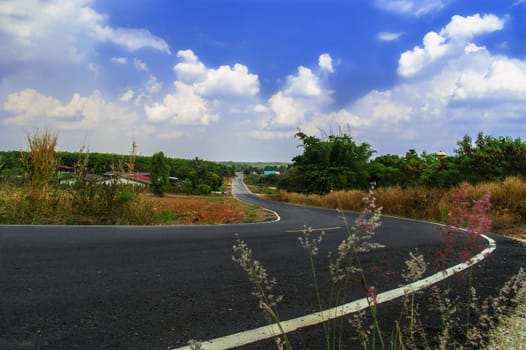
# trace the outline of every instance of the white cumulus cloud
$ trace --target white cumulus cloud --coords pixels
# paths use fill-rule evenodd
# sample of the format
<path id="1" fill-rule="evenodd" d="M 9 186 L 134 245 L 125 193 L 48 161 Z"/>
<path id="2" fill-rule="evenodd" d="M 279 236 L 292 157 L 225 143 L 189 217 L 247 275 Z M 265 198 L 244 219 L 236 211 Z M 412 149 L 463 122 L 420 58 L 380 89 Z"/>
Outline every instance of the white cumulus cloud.
<path id="1" fill-rule="evenodd" d="M 253 100 L 259 92 L 259 79 L 257 75 L 250 73 L 247 66 L 237 63 L 232 66 L 224 65 L 214 68 L 208 68 L 192 50 L 179 50 L 176 56 L 182 60 L 173 67 L 176 77 L 174 84 L 175 92 L 166 94 L 161 102 L 151 103 L 143 107 L 150 122 L 161 122 L 168 121 L 175 124 L 188 125 L 207 125 L 218 120 L 222 112 L 229 112 L 234 115 L 236 111 L 249 110 L 254 101 Z"/>
<path id="2" fill-rule="evenodd" d="M 273 113 L 274 113 L 274 117 L 272 121 L 272 126 L 290 126 L 294 127 L 298 125 L 303 122 L 306 110 L 305 106 L 301 102 L 291 97 L 287 96 L 282 92 L 278 92 L 269 99 L 269 106 Z"/>
<path id="3" fill-rule="evenodd" d="M 479 13 L 474 15 L 465 17 L 457 15 L 452 16 L 451 21 L 440 31 L 440 35 L 447 38 L 469 40 L 475 35 L 497 31 L 503 29 L 505 21 L 492 14 L 486 14 L 481 17 Z"/>
<path id="4" fill-rule="evenodd" d="M 10 94 L 3 105 L 3 110 L 12 115 L 4 121 L 7 124 L 25 126 L 46 125 L 61 130 L 78 130 L 86 128 L 114 128 L 118 129 L 117 125 L 120 121 L 126 123 L 133 122 L 137 119 L 136 114 L 104 99 L 101 92 L 97 90 L 93 91 L 91 95 L 84 97 L 77 93 L 74 94 L 69 102 L 66 105 L 57 99 L 40 93 L 34 89 L 25 89 L 18 92 Z"/>
<path id="5" fill-rule="evenodd" d="M 322 90 L 319 83 L 319 78 L 308 68 L 301 66 L 298 69 L 297 75 L 291 75 L 287 77 L 287 82 L 288 86 L 285 90 L 284 93 L 289 96 L 306 97 L 314 97 L 322 95 Z"/>
<path id="6" fill-rule="evenodd" d="M 410 76 L 419 72 L 429 64 L 447 54 L 450 47 L 449 45 L 445 43 L 446 39 L 435 32 L 429 32 L 424 36 L 423 43 L 423 47 L 416 46 L 413 50 L 402 53 L 399 60 L 398 73 L 403 76 Z"/>
<path id="7" fill-rule="evenodd" d="M 174 66 L 178 80 L 193 85 L 197 93 L 203 96 L 227 98 L 231 97 L 248 96 L 255 96 L 259 91 L 259 80 L 258 75 L 250 73 L 247 66 L 237 63 L 233 66 L 223 65 L 216 68 L 208 68 L 199 60 L 197 55 L 191 50 L 179 50 L 177 56 L 183 60 Z"/>
<path id="8" fill-rule="evenodd" d="M 513 100 L 520 102 L 526 100 L 526 62 L 517 60 L 507 59 L 502 57 L 498 57 L 489 60 L 485 66 L 474 67 L 462 73 L 459 78 L 452 99 L 457 101 L 470 99 L 489 100 L 498 100 L 502 101 Z"/>
<path id="9" fill-rule="evenodd" d="M 158 93 L 162 90 L 164 83 L 158 79 L 158 78 L 153 75 L 150 75 L 146 84 L 146 90 L 149 95 L 154 95 Z"/>
<path id="10" fill-rule="evenodd" d="M 97 12 L 91 6 L 94 0 L 2 0 L 0 4 L 0 48 L 3 54 L 0 60 L 9 60 L 24 61 L 37 59 L 64 62 L 64 61 L 77 63 L 89 55 L 94 45 L 103 42 L 109 42 L 123 47 L 130 51 L 148 48 L 167 53 L 171 53 L 169 47 L 165 40 L 150 33 L 147 29 L 137 28 L 116 28 L 109 25 L 108 16 Z"/>
<path id="11" fill-rule="evenodd" d="M 204 80 L 200 82 L 196 85 L 196 89 L 201 95 L 208 96 L 219 96 L 223 97 L 236 96 L 255 96 L 259 91 L 259 80 L 257 75 L 249 73 L 248 68 L 244 65 L 237 63 L 232 67 L 225 65 L 221 66 L 216 69 L 208 69 Z"/>
<path id="12" fill-rule="evenodd" d="M 194 54 L 192 50 L 181 50 L 177 52 L 177 57 L 184 59 L 182 62 L 178 63 L 174 66 L 174 70 L 176 73 L 179 80 L 189 84 L 204 80 L 206 76 L 206 68 L 204 64 L 198 60 L 198 57 Z"/>
<path id="13" fill-rule="evenodd" d="M 258 113 L 255 117 L 258 121 L 255 126 L 258 129 L 249 134 L 253 137 L 263 139 L 289 137 L 294 134 L 296 128 L 312 124 L 311 121 L 322 113 L 320 111 L 324 110 L 329 107 L 332 101 L 331 96 L 332 92 L 323 86 L 324 79 L 328 78 L 326 74 L 334 72 L 333 61 L 329 53 L 323 53 L 318 58 L 318 68 L 314 71 L 306 66 L 298 66 L 296 74 L 287 76 L 283 87 L 269 98 L 266 106 L 259 104 L 253 111 Z"/>
<path id="14" fill-rule="evenodd" d="M 219 120 L 219 116 L 212 112 L 207 101 L 197 94 L 193 86 L 177 81 L 174 84 L 176 92 L 172 94 L 167 94 L 164 98 L 162 103 L 155 103 L 145 106 L 144 109 L 148 120 L 152 122 L 161 122 L 168 121 L 174 124 L 187 125 L 207 125 L 215 121 Z"/>
<path id="15" fill-rule="evenodd" d="M 501 30 L 505 22 L 492 14 L 488 14 L 481 17 L 478 13 L 474 15 L 465 17 L 454 15 L 451 20 L 439 33 L 434 32 L 430 32 L 425 35 L 423 39 L 423 47 L 417 45 L 411 50 L 406 51 L 401 54 L 398 67 L 398 74 L 406 77 L 415 75 L 434 62 L 448 55 L 455 54 L 464 49 L 465 45 L 476 35 Z"/>
<path id="16" fill-rule="evenodd" d="M 382 145 L 388 145 L 389 135 L 395 135 L 396 145 L 392 142 L 390 146 L 402 150 L 411 148 L 411 143 L 420 142 L 427 144 L 432 149 L 444 149 L 452 146 L 461 136 L 483 130 L 501 130 L 506 127 L 510 130 L 519 128 L 525 123 L 526 107 L 526 61 L 493 54 L 484 47 L 469 42 L 447 54 L 424 79 L 403 81 L 389 89 L 381 91 L 373 90 L 352 103 L 346 110 L 353 115 L 349 123 L 354 133 L 372 136 L 370 140 Z M 323 125 L 322 120 L 313 118 L 316 127 Z M 380 153 L 393 152 L 388 149 L 379 149 Z"/>
<path id="17" fill-rule="evenodd" d="M 329 73 L 333 73 L 334 72 L 333 63 L 332 57 L 328 53 L 324 53 L 319 56 L 319 62 L 318 64 L 321 70 Z"/>

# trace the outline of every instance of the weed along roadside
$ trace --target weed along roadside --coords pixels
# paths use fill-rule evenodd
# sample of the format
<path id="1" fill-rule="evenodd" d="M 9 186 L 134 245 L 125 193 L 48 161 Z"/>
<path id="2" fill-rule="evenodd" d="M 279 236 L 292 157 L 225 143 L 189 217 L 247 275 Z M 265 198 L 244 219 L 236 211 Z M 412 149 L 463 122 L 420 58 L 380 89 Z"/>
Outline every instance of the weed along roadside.
<path id="1" fill-rule="evenodd" d="M 398 186 L 381 188 L 377 189 L 378 204 L 383 207 L 383 214 L 428 221 L 445 222 L 449 211 L 451 198 L 461 188 L 467 186 L 467 200 L 471 202 L 485 193 L 491 193 L 490 206 L 488 216 L 492 223 L 491 231 L 521 240 L 526 240 L 525 208 L 526 188 L 526 181 L 516 177 L 509 177 L 500 182 L 494 182 L 469 185 L 465 183 L 451 189 L 439 188 L 430 188 L 423 186 L 412 187 L 404 189 Z M 362 204 L 361 200 L 365 192 L 360 190 L 349 190 L 332 192 L 325 195 L 293 193 L 282 191 L 274 191 L 269 198 L 289 203 L 348 210 L 359 211 Z M 261 193 L 270 192 L 262 188 Z"/>
<path id="2" fill-rule="evenodd" d="M 431 221 L 444 222 L 449 209 L 450 197 L 465 183 L 470 184 L 468 199 L 472 201 L 487 192 L 491 192 L 491 209 L 488 215 L 492 221 L 492 231 L 518 238 L 526 238 L 526 144 L 521 138 L 496 137 L 479 133 L 475 140 L 467 135 L 458 141 L 453 156 L 442 152 L 418 154 L 413 148 L 404 155 L 378 155 L 373 159 L 371 146 L 364 142 L 358 144 L 349 133 L 316 137 L 298 130 L 295 136 L 301 143 L 302 153 L 292 159 L 292 164 L 272 170 L 280 170 L 269 175 L 260 169 L 252 168 L 245 172 L 247 183 L 253 188 L 272 199 L 293 203 L 358 211 L 362 208 L 361 200 L 370 182 L 377 184 L 378 203 L 384 208 L 384 214 Z"/>
<path id="3" fill-rule="evenodd" d="M 5 172 L 21 173 L 16 177 L 4 176 L 0 182 L 0 224 L 85 224 L 151 225 L 251 223 L 268 220 L 270 214 L 254 206 L 237 201 L 225 191 L 233 174 L 231 168 L 196 159 L 189 161 L 169 159 L 161 152 L 150 158 L 137 155 L 137 145 L 133 143 L 131 153 L 126 156 L 91 154 L 82 148 L 77 154 L 60 154 L 56 152 L 57 135 L 47 131 L 36 131 L 27 137 L 28 150 L 21 153 L 20 161 L 11 160 Z M 150 168 L 157 180 L 151 185 L 149 173 Z M 60 165 L 64 161 L 73 165 Z"/>
<path id="4" fill-rule="evenodd" d="M 492 339 L 490 333 L 516 305 L 514 297 L 525 288 L 526 274 L 522 268 L 508 281 L 496 295 L 480 299 L 473 285 L 471 268 L 493 254 L 496 248 L 496 242 L 487 236 L 491 222 L 488 215 L 490 207 L 490 194 L 486 193 L 472 203 L 468 201 L 469 186 L 464 185 L 452 196 L 447 221 L 440 229 L 444 245 L 434 256 L 433 261 L 425 261 L 423 255 L 416 251 L 410 253 L 401 272 L 406 283 L 399 288 L 379 293 L 374 286 L 367 284 L 366 268 L 361 264 L 361 257 L 371 251 L 382 247 L 374 242 L 374 232 L 381 224 L 380 218 L 382 208 L 378 206 L 375 192 L 371 190 L 361 201 L 366 205 L 352 226 L 348 224 L 346 218 L 342 215 L 349 236 L 340 243 L 337 252 L 329 263 L 330 281 L 319 281 L 317 274 L 319 267 L 316 258 L 325 232 L 317 234 L 310 228 L 305 229 L 299 240 L 311 262 L 312 275 L 317 312 L 294 319 L 281 320 L 279 306 L 285 296 L 277 294 L 277 282 L 259 261 L 254 258 L 252 250 L 238 237 L 235 245 L 233 259 L 246 273 L 254 288 L 253 293 L 270 325 L 206 341 L 191 341 L 188 346 L 176 349 L 230 349 L 272 338 L 276 349 L 296 349 L 294 342 L 290 340 L 289 333 L 316 325 L 323 329 L 323 341 L 316 343 L 317 348 L 336 349 L 362 348 L 367 349 L 442 349 L 451 348 L 478 349 L 486 347 Z M 400 317 L 391 325 L 383 324 L 378 305 L 398 298 L 402 299 Z M 447 281 L 437 288 L 436 283 L 449 279 L 464 280 L 468 294 L 464 297 L 453 297 Z M 347 286 L 354 281 L 360 281 L 364 291 L 363 298 L 346 304 L 347 296 Z M 331 285 L 327 300 L 320 297 L 319 283 Z M 431 298 L 423 302 L 423 293 L 425 289 L 432 291 Z M 433 319 L 441 320 L 438 328 L 425 323 Z M 462 262 L 453 266 L 447 266 L 452 258 Z M 436 272 L 424 278 L 428 269 Z M 352 328 L 352 337 L 343 329 Z"/>

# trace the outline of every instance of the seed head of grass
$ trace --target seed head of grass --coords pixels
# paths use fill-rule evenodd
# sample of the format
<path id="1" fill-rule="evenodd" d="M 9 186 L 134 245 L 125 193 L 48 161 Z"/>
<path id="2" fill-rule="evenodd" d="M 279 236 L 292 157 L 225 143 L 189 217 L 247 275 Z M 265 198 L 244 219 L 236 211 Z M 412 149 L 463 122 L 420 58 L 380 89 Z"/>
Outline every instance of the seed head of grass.
<path id="1" fill-rule="evenodd" d="M 335 261 L 330 263 L 329 268 L 332 281 L 335 284 L 342 281 L 351 274 L 363 272 L 361 266 L 352 263 L 357 253 L 366 253 L 372 250 L 382 248 L 383 245 L 370 241 L 373 237 L 377 228 L 381 226 L 380 218 L 382 208 L 376 206 L 376 198 L 373 185 L 363 200 L 366 205 L 365 207 L 354 222 L 354 226 L 349 227 L 344 211 L 339 211 L 342 219 L 348 231 L 348 236 L 339 244 Z"/>
<path id="2" fill-rule="evenodd" d="M 276 321 L 277 315 L 277 304 L 282 301 L 283 297 L 280 295 L 275 295 L 273 292 L 276 282 L 276 278 L 269 278 L 267 271 L 264 267 L 258 260 L 254 259 L 251 250 L 244 241 L 237 237 L 236 243 L 233 247 L 234 253 L 232 257 L 233 261 L 239 264 L 245 271 L 254 287 L 254 290 L 252 294 L 258 298 L 260 307 L 264 312 L 269 321 Z"/>
<path id="3" fill-rule="evenodd" d="M 523 268 L 520 268 L 517 274 L 512 277 L 511 279 L 506 282 L 499 292 L 499 295 L 491 300 L 491 307 L 496 314 L 500 316 L 505 314 L 510 301 L 512 301 L 513 296 L 516 295 L 521 286 L 526 282 L 526 274 Z"/>
<path id="4" fill-rule="evenodd" d="M 317 255 L 319 251 L 319 246 L 323 239 L 325 232 L 323 231 L 316 237 L 311 237 L 312 233 L 312 227 L 304 227 L 301 234 L 298 239 L 302 247 L 308 251 L 313 256 Z"/>
<path id="5" fill-rule="evenodd" d="M 366 326 L 364 323 L 367 315 L 367 310 L 363 310 L 353 314 L 350 318 L 349 321 L 350 324 L 355 333 L 352 339 L 359 341 L 362 345 L 368 343 L 372 332 L 371 325 Z"/>
<path id="6" fill-rule="evenodd" d="M 423 276 L 426 271 L 427 267 L 427 263 L 426 263 L 422 254 L 418 254 L 418 252 L 409 252 L 410 258 L 405 261 L 406 267 L 405 272 L 401 274 L 406 281 L 411 283 L 419 280 Z"/>
<path id="7" fill-rule="evenodd" d="M 452 299 L 450 289 L 441 290 L 434 285 L 431 290 L 431 296 L 432 300 L 431 304 L 431 308 L 439 312 L 442 324 L 440 333 L 438 336 L 439 349 L 447 349 L 449 344 L 452 342 L 453 330 L 453 326 L 458 323 L 458 299 Z"/>

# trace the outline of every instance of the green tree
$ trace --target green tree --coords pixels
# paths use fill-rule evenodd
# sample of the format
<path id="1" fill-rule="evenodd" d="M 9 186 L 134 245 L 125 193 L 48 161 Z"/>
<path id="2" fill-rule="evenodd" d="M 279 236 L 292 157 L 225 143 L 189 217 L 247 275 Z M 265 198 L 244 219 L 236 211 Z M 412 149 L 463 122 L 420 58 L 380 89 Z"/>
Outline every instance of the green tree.
<path id="1" fill-rule="evenodd" d="M 153 193 L 159 196 L 163 196 L 168 187 L 169 181 L 170 168 L 166 157 L 163 152 L 158 152 L 152 156 L 151 160 L 150 169 L 150 173 L 151 189 Z"/>
<path id="2" fill-rule="evenodd" d="M 522 177 L 526 176 L 526 143 L 519 138 L 515 139 L 508 137 L 493 137 L 489 135 L 485 135 L 481 132 L 474 141 L 467 135 L 461 140 L 456 143 L 458 147 L 455 151 L 457 155 L 459 163 L 459 169 L 465 180 L 471 183 L 475 183 L 485 181 L 499 181 L 508 176 L 518 176 Z"/>
<path id="3" fill-rule="evenodd" d="M 385 155 L 379 156 L 369 163 L 369 169 L 371 177 L 371 180 L 377 184 L 377 186 L 386 187 L 390 186 L 403 185 L 405 184 L 404 165 L 404 159 L 396 155 L 387 154 Z"/>
<path id="4" fill-rule="evenodd" d="M 368 162 L 373 152 L 367 142 L 357 145 L 349 135 L 330 136 L 325 140 L 321 140 L 313 136 L 309 136 L 300 131 L 294 135 L 302 141 L 303 153 L 293 158 L 293 163 L 287 176 L 283 177 L 280 187 L 290 191 L 323 194 L 335 190 L 359 188 L 368 188 L 370 176 Z"/>

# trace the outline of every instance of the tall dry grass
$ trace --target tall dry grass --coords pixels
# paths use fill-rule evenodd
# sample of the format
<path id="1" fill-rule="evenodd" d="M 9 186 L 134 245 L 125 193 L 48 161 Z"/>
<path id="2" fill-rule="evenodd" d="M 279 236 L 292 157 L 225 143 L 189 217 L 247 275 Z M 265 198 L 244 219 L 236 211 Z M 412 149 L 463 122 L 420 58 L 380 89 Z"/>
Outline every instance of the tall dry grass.
<path id="1" fill-rule="evenodd" d="M 28 134 L 27 139 L 28 151 L 22 154 L 22 160 L 26 170 L 26 178 L 28 185 L 28 197 L 30 204 L 34 210 L 40 209 L 40 204 L 44 201 L 48 201 L 53 184 L 52 181 L 57 173 L 58 165 L 58 159 L 56 155 L 56 150 L 58 135 L 46 130 L 42 132 L 37 130 L 32 134 Z"/>
<path id="2" fill-rule="evenodd" d="M 378 205 L 383 206 L 383 212 L 387 214 L 425 220 L 443 221 L 450 209 L 451 196 L 458 191 L 459 187 L 449 189 L 441 188 L 430 188 L 422 186 L 404 188 L 397 186 L 377 189 Z M 486 193 L 490 191 L 492 208 L 489 215 L 493 223 L 492 230 L 500 231 L 526 224 L 526 181 L 517 177 L 508 177 L 502 182 L 481 183 L 470 187 L 467 198 L 472 201 Z M 281 201 L 306 205 L 357 211 L 364 206 L 362 200 L 366 192 L 357 190 L 332 192 L 326 195 L 308 195 L 281 191 L 279 197 Z"/>
<path id="3" fill-rule="evenodd" d="M 486 183 L 475 186 L 468 193 L 470 199 L 475 198 L 482 193 L 490 192 L 492 197 L 491 199 L 492 207 L 490 214 L 493 224 L 493 229 L 498 230 L 512 228 L 516 226 L 522 226 L 526 225 L 526 181 L 516 177 L 508 177 L 501 183 Z"/>
<path id="4" fill-rule="evenodd" d="M 292 193 L 284 191 L 280 191 L 279 196 L 279 200 L 287 202 L 311 206 L 315 206 L 336 209 L 352 210 L 359 211 L 363 206 L 362 198 L 363 198 L 366 192 L 358 190 L 353 190 L 349 191 L 340 191 L 332 192 L 326 195 Z"/>
<path id="5" fill-rule="evenodd" d="M 422 188 L 403 189 L 396 187 L 370 191 L 363 199 L 359 197 L 360 191 L 332 193 L 326 196 L 289 194 L 283 193 L 284 197 L 301 203 L 352 208 L 360 203 L 364 208 L 351 228 L 343 219 L 349 235 L 338 245 L 337 253 L 329 256 L 329 266 L 330 278 L 322 284 L 331 286 L 328 297 L 320 294 L 317 255 L 325 233 L 316 234 L 311 228 L 305 228 L 299 238 L 300 245 L 308 252 L 317 304 L 312 309 L 319 309 L 325 344 L 317 347 L 330 350 L 347 348 L 350 340 L 364 349 L 394 349 L 398 350 L 427 349 L 485 349 L 489 339 L 488 334 L 517 304 L 515 297 L 526 282 L 526 274 L 522 268 L 498 291 L 498 295 L 481 299 L 473 285 L 471 272 L 459 273 L 458 283 L 465 283 L 465 288 L 433 286 L 430 299 L 410 283 L 421 280 L 430 265 L 417 250 L 410 252 L 401 275 L 406 282 L 400 315 L 389 331 L 381 328 L 389 325 L 382 319 L 381 309 L 377 308 L 377 289 L 368 283 L 360 255 L 383 246 L 369 242 L 380 225 L 381 210 L 376 196 L 383 196 L 383 204 L 396 211 L 421 215 L 442 215 L 441 211 L 446 200 L 451 196 L 447 225 L 468 222 L 468 231 L 478 230 L 477 234 L 487 232 L 487 218 L 489 197 L 487 192 L 496 191 L 495 206 L 499 206 L 515 194 L 516 186 L 524 186 L 524 182 L 511 178 L 500 184 L 485 184 L 471 188 L 467 194 L 465 183 L 457 189 L 441 190 Z M 254 259 L 252 251 L 244 241 L 237 237 L 232 259 L 244 269 L 254 287 L 252 294 L 256 297 L 266 319 L 277 328 L 274 339 L 277 349 L 293 349 L 293 345 L 282 326 L 278 305 L 284 296 L 276 294 L 276 280 L 271 277 L 260 261 Z M 354 333 L 351 337 L 343 336 L 343 315 L 334 311 L 334 319 L 326 311 L 348 299 L 348 285 L 360 283 L 368 303 L 368 308 L 351 315 L 349 322 Z M 455 249 L 469 248 L 469 239 L 460 246 L 453 236 Z M 456 257 L 457 251 L 443 250 L 447 258 Z M 454 294 L 468 292 L 466 300 Z M 512 348 L 521 343 L 513 342 Z"/>

